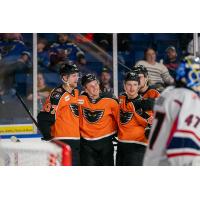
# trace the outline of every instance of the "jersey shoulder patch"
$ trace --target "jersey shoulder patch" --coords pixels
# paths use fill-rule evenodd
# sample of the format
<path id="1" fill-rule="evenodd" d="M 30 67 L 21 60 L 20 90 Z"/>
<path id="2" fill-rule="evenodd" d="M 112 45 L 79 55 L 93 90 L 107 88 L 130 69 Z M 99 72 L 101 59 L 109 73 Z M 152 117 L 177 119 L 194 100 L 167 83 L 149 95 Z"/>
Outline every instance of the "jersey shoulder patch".
<path id="1" fill-rule="evenodd" d="M 51 104 L 56 105 L 59 103 L 60 99 L 65 92 L 65 91 L 62 87 L 58 87 L 56 88 L 51 92 L 50 97 Z"/>

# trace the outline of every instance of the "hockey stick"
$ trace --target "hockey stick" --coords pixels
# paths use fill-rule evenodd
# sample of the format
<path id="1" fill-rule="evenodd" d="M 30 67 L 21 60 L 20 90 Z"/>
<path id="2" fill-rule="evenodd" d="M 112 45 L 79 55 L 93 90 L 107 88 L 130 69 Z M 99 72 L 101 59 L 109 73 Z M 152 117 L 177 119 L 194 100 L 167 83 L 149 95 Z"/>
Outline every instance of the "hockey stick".
<path id="1" fill-rule="evenodd" d="M 20 95 L 19 95 L 17 91 L 16 90 L 16 95 L 20 101 L 26 111 L 36 126 L 39 130 L 40 130 L 39 126 L 37 122 L 34 118 L 26 105 Z"/>
<path id="2" fill-rule="evenodd" d="M 26 105 L 21 97 L 16 90 L 16 95 L 20 101 L 26 111 L 32 120 L 33 122 L 36 126 L 43 136 L 44 136 L 43 131 L 42 132 L 37 122 L 34 118 L 33 116 Z M 44 137 L 40 138 L 43 140 L 44 140 Z"/>

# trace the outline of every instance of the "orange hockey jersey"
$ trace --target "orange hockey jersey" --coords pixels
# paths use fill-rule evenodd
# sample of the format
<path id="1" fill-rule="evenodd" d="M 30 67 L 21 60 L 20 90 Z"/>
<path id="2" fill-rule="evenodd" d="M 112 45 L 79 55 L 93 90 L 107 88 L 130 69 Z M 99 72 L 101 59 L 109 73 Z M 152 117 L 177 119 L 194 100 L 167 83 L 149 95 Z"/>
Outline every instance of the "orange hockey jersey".
<path id="1" fill-rule="evenodd" d="M 136 111 L 134 105 L 131 101 L 128 101 L 128 98 L 126 94 L 121 94 L 123 95 L 119 96 L 120 104 L 120 110 L 118 123 L 119 129 L 118 134 L 118 138 L 120 142 L 134 143 L 145 144 L 147 143 L 147 139 L 145 136 L 145 128 L 146 128 L 148 124 L 146 119 L 142 118 Z"/>
<path id="2" fill-rule="evenodd" d="M 43 111 L 41 112 L 45 112 L 48 113 L 46 121 L 48 121 L 48 115 L 50 119 L 51 118 L 53 117 L 54 121 L 51 125 L 51 136 L 55 139 L 80 139 L 79 122 L 79 118 L 78 99 L 79 91 L 76 89 L 73 90 L 72 93 L 68 93 L 62 86 L 59 87 L 55 88 L 47 99 L 43 107 Z M 45 124 L 45 119 L 43 119 L 43 123 Z"/>
<path id="3" fill-rule="evenodd" d="M 140 94 L 144 100 L 149 99 L 150 100 L 151 99 L 155 101 L 155 99 L 159 97 L 160 95 L 160 94 L 157 90 L 150 86 L 149 87 L 144 93 L 140 93 Z M 146 111 L 150 116 L 153 116 L 153 106 L 151 109 Z"/>
<path id="4" fill-rule="evenodd" d="M 80 129 L 81 137 L 88 140 L 96 140 L 104 138 L 112 135 L 116 133 L 117 129 L 117 121 L 118 111 L 119 106 L 117 101 L 111 98 L 103 97 L 98 98 L 97 100 L 93 100 L 85 93 L 84 93 L 79 97 L 80 113 Z"/>

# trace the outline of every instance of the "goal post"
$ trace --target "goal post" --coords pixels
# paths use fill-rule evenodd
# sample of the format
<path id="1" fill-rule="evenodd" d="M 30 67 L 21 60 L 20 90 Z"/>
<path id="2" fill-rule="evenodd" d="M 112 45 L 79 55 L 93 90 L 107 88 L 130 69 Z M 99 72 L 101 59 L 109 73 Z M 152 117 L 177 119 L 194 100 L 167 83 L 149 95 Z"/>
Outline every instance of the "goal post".
<path id="1" fill-rule="evenodd" d="M 71 150 L 70 146 L 66 144 L 59 141 L 45 142 L 47 141 L 29 141 L 19 142 L 5 141 L 1 140 L 0 143 L 0 165 L 7 166 L 71 166 L 72 162 L 71 154 Z"/>

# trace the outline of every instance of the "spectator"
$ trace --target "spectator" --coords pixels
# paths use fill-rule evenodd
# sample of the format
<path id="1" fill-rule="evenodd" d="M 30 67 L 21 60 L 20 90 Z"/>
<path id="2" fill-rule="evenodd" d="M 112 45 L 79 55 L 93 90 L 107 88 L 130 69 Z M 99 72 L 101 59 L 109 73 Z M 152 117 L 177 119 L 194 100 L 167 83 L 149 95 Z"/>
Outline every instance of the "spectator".
<path id="1" fill-rule="evenodd" d="M 104 67 L 103 67 L 100 78 L 100 88 L 103 93 L 107 93 L 109 96 L 109 93 L 112 97 L 114 91 L 113 90 L 112 82 L 111 78 L 110 69 L 106 66 Z"/>
<path id="2" fill-rule="evenodd" d="M 44 69 L 48 69 L 48 68 L 50 64 L 49 54 L 47 50 L 46 49 L 48 43 L 46 39 L 42 38 L 38 38 L 37 45 L 37 51 L 38 67 L 40 67 L 40 70 Z"/>
<path id="3" fill-rule="evenodd" d="M 151 84 L 153 84 L 157 86 L 158 87 L 165 87 L 166 85 L 170 85 L 174 83 L 174 80 L 170 75 L 168 70 L 163 64 L 156 62 L 156 53 L 154 49 L 152 48 L 147 48 L 144 52 L 144 60 L 138 61 L 136 64 L 136 66 L 141 65 L 145 66 L 147 68 L 150 80 L 151 80 Z"/>
<path id="4" fill-rule="evenodd" d="M 38 97 L 37 95 L 38 103 L 38 111 L 42 109 L 42 106 L 45 102 L 45 100 L 49 95 L 52 89 L 53 88 L 50 88 L 46 85 L 44 77 L 42 73 L 40 71 L 37 76 L 37 81 Z M 33 99 L 33 93 L 31 93 L 27 96 L 27 100 L 32 101 Z"/>
<path id="5" fill-rule="evenodd" d="M 0 69 L 0 79 L 1 79 L 0 83 L 2 86 L 3 87 L 8 89 L 14 86 L 14 78 L 16 73 L 18 72 L 22 73 L 23 72 L 28 72 L 29 69 L 31 64 L 30 62 L 31 56 L 29 52 L 25 51 L 23 51 L 17 61 L 7 64 L 2 64 L 1 62 Z"/>
<path id="6" fill-rule="evenodd" d="M 26 51 L 23 51 L 20 56 L 18 60 L 14 63 L 11 65 L 15 66 L 16 70 L 22 72 L 23 70 L 27 71 L 27 69 L 31 67 L 31 56 L 30 52 Z"/>
<path id="7" fill-rule="evenodd" d="M 164 59 L 164 64 L 168 69 L 169 72 L 171 76 L 175 79 L 176 74 L 175 71 L 178 66 L 179 63 L 177 54 L 176 50 L 174 46 L 169 46 L 166 50 L 166 54 L 167 56 L 165 61 Z"/>
<path id="8" fill-rule="evenodd" d="M 1 35 L 2 41 L 0 43 L 1 62 L 2 63 L 4 63 L 9 64 L 16 61 L 21 54 L 22 52 L 27 50 L 27 48 L 24 43 L 24 42 L 20 40 L 23 38 L 19 36 L 22 34 L 14 34 L 16 35 L 8 34 L 3 34 Z"/>
<path id="9" fill-rule="evenodd" d="M 65 33 L 61 33 L 59 34 L 58 35 L 58 42 L 53 44 L 51 47 L 50 52 L 50 60 L 52 67 L 53 67 L 58 64 L 62 64 L 67 61 L 71 61 L 74 63 L 76 60 L 77 62 L 77 53 L 82 52 L 78 46 L 73 43 L 69 40 L 69 35 Z"/>
<path id="10" fill-rule="evenodd" d="M 80 71 L 82 74 L 86 74 L 90 72 L 87 68 L 86 63 L 87 65 L 87 62 L 85 58 L 85 56 L 83 52 L 78 52 L 77 55 L 77 59 L 76 64 L 80 70 Z"/>
<path id="11" fill-rule="evenodd" d="M 123 64 L 127 66 L 130 66 L 134 64 L 132 63 L 135 63 L 132 58 L 134 57 L 133 54 L 132 48 L 131 41 L 127 39 L 123 39 L 125 40 L 120 41 L 118 51 L 118 60 Z"/>

